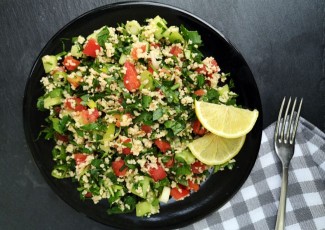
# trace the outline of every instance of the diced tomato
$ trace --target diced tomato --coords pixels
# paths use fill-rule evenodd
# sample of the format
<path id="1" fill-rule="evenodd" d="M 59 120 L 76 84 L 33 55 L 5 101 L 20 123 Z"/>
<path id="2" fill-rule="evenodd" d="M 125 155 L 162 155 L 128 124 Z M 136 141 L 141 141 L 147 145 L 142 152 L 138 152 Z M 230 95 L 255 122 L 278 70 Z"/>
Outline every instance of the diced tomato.
<path id="1" fill-rule="evenodd" d="M 50 72 L 51 74 L 52 75 L 53 75 L 58 72 L 66 72 L 66 69 L 65 68 L 61 66 L 57 66 L 55 69 Z"/>
<path id="2" fill-rule="evenodd" d="M 90 38 L 86 44 L 84 48 L 83 53 L 88 56 L 96 58 L 97 56 L 96 50 L 97 51 L 101 50 L 100 49 L 100 45 L 97 43 L 96 39 L 92 38 Z"/>
<path id="3" fill-rule="evenodd" d="M 151 126 L 147 125 L 143 125 L 145 124 L 141 125 L 141 130 L 145 132 L 146 133 L 151 133 L 152 131 L 152 130 Z"/>
<path id="4" fill-rule="evenodd" d="M 161 152 L 165 153 L 166 151 L 171 149 L 170 143 L 166 141 L 164 141 L 160 139 L 156 139 L 154 142 L 156 146 L 160 149 Z"/>
<path id="5" fill-rule="evenodd" d="M 148 62 L 148 66 L 147 70 L 152 74 L 154 71 L 153 67 L 152 69 L 152 63 L 150 59 Z"/>
<path id="6" fill-rule="evenodd" d="M 77 165 L 78 165 L 85 162 L 87 157 L 87 155 L 85 154 L 80 153 L 76 153 L 72 156 L 74 156 L 74 159 Z"/>
<path id="7" fill-rule="evenodd" d="M 182 188 L 181 185 L 178 189 L 177 187 L 171 189 L 171 195 L 175 200 L 179 200 L 189 195 L 190 193 L 190 191 L 185 188 Z"/>
<path id="8" fill-rule="evenodd" d="M 203 127 L 198 119 L 196 119 L 193 123 L 192 125 L 193 131 L 194 134 L 201 135 L 201 136 L 205 134 L 206 133 L 206 129 Z"/>
<path id="9" fill-rule="evenodd" d="M 61 141 L 67 143 L 69 140 L 68 136 L 59 134 L 60 133 L 55 133 L 55 135 L 56 139 Z"/>
<path id="10" fill-rule="evenodd" d="M 201 89 L 194 91 L 194 94 L 198 96 L 202 96 L 205 95 L 206 91 L 204 89 Z"/>
<path id="11" fill-rule="evenodd" d="M 81 104 L 82 100 L 81 98 L 70 98 L 66 99 L 66 100 L 64 105 L 66 109 L 76 111 L 81 111 L 86 109 L 86 106 L 84 106 Z"/>
<path id="12" fill-rule="evenodd" d="M 199 184 L 192 182 L 194 181 L 188 180 L 188 187 L 189 189 L 194 191 L 197 192 L 198 191 L 200 186 L 199 185 Z"/>
<path id="13" fill-rule="evenodd" d="M 67 77 L 67 81 L 73 86 L 76 88 L 79 86 L 82 79 L 82 77 L 78 75 L 75 75 L 73 78 Z"/>
<path id="14" fill-rule="evenodd" d="M 126 155 L 132 154 L 131 149 L 132 148 L 127 147 L 122 149 L 122 153 Z M 130 143 L 131 141 L 131 139 L 129 138 L 124 141 L 122 142 L 124 143 L 127 144 L 125 143 Z"/>
<path id="15" fill-rule="evenodd" d="M 170 52 L 172 55 L 177 57 L 177 56 L 183 52 L 182 48 L 179 47 L 175 45 L 175 46 L 172 47 L 170 51 Z"/>
<path id="16" fill-rule="evenodd" d="M 73 71 L 74 70 L 79 66 L 80 62 L 80 60 L 79 62 L 76 58 L 75 60 L 72 56 L 69 56 L 65 57 L 65 58 L 63 62 L 64 67 L 65 66 L 67 70 Z"/>
<path id="17" fill-rule="evenodd" d="M 153 168 L 153 167 L 149 169 L 149 173 L 150 175 L 156 182 L 165 178 L 166 178 L 167 174 L 162 166 L 161 167 L 159 164 L 157 168 Z"/>
<path id="18" fill-rule="evenodd" d="M 99 111 L 97 109 L 93 109 L 92 113 L 91 111 L 90 113 L 89 110 L 83 110 L 81 113 L 82 120 L 84 124 L 87 124 L 95 122 L 99 116 Z"/>
<path id="19" fill-rule="evenodd" d="M 173 167 L 174 163 L 174 158 L 170 158 L 170 160 L 165 163 L 165 167 L 168 168 L 169 168 Z"/>
<path id="20" fill-rule="evenodd" d="M 59 106 L 54 106 L 53 108 L 55 115 L 59 116 L 57 115 L 59 115 L 61 111 L 61 107 Z"/>
<path id="21" fill-rule="evenodd" d="M 131 53 L 131 57 L 135 60 L 138 60 L 139 59 L 138 55 L 138 50 L 140 50 L 139 52 L 144 53 L 146 52 L 146 46 L 145 44 L 139 47 L 135 47 L 132 49 L 130 55 Z"/>
<path id="22" fill-rule="evenodd" d="M 205 169 L 206 171 L 206 165 L 199 161 L 197 161 L 192 164 L 191 165 L 191 169 L 194 174 L 201 174 Z"/>
<path id="23" fill-rule="evenodd" d="M 207 66 L 205 65 L 202 66 L 204 67 L 200 67 L 195 70 L 197 72 L 201 74 L 208 75 L 208 77 L 212 77 L 213 72 L 212 74 L 211 72 L 208 74 Z M 212 59 L 210 63 L 211 66 L 214 67 L 218 67 L 218 65 L 215 59 Z M 215 72 L 217 71 L 212 71 Z"/>
<path id="24" fill-rule="evenodd" d="M 122 177 L 125 176 L 126 173 L 128 169 L 126 165 L 125 164 L 124 160 L 120 159 L 122 160 L 119 160 L 112 162 L 112 168 L 116 176 Z"/>
<path id="25" fill-rule="evenodd" d="M 125 68 L 126 66 L 126 73 L 124 76 L 124 80 L 123 78 L 125 88 L 129 91 L 132 92 L 134 92 L 140 87 L 141 83 L 139 79 L 137 77 L 137 72 L 134 65 L 128 61 L 126 61 L 124 65 Z"/>
<path id="26" fill-rule="evenodd" d="M 123 114 L 115 114 L 112 116 L 114 116 L 116 120 L 116 125 L 115 123 L 116 127 L 121 127 L 121 117 L 122 119 Z M 128 113 L 124 114 L 125 115 L 129 117 L 127 118 L 132 118 L 132 115 L 129 113 Z"/>
<path id="27" fill-rule="evenodd" d="M 91 198 L 92 197 L 92 193 L 91 192 L 87 192 L 85 195 L 85 198 Z"/>
<path id="28" fill-rule="evenodd" d="M 155 47 L 153 48 L 157 48 L 161 46 L 159 45 L 161 44 L 157 43 L 152 42 L 151 44 L 150 42 L 150 46 Z"/>

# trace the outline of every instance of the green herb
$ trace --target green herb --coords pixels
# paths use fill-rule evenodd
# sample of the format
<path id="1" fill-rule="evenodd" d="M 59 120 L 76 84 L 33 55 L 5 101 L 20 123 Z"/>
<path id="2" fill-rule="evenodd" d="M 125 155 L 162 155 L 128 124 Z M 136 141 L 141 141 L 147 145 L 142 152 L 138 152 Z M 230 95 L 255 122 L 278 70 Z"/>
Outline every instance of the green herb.
<path id="1" fill-rule="evenodd" d="M 105 47 L 105 43 L 107 40 L 109 36 L 109 31 L 107 27 L 106 26 L 98 33 L 97 37 L 97 41 L 98 43 L 101 47 Z"/>

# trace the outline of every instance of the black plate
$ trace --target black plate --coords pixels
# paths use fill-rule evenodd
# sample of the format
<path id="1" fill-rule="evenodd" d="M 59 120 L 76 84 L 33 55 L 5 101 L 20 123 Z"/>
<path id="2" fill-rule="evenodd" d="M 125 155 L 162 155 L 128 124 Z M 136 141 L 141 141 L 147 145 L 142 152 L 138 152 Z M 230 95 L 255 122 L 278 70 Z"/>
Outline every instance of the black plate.
<path id="1" fill-rule="evenodd" d="M 145 229 L 157 228 L 157 229 L 181 227 L 197 221 L 222 206 L 238 191 L 249 175 L 258 155 L 262 131 L 262 110 L 260 96 L 253 76 L 247 64 L 241 55 L 220 32 L 201 19 L 183 10 L 173 7 L 151 2 L 129 2 L 104 6 L 88 12 L 72 21 L 55 34 L 40 53 L 32 69 L 25 89 L 24 106 L 24 127 L 27 140 L 35 161 L 41 172 L 51 187 L 65 202 L 78 211 L 97 221 L 113 227 L 125 228 L 129 227 Z M 116 27 L 118 23 L 124 23 L 128 20 L 136 19 L 141 22 L 158 15 L 166 19 L 169 25 L 183 25 L 191 30 L 196 30 L 201 34 L 204 45 L 201 50 L 205 56 L 214 56 L 224 72 L 231 72 L 236 87 L 235 91 L 239 94 L 238 103 L 247 108 L 259 110 L 260 114 L 254 129 L 248 134 L 244 145 L 241 151 L 236 157 L 236 167 L 232 170 L 226 170 L 210 177 L 202 186 L 200 190 L 184 200 L 162 206 L 159 214 L 146 218 L 137 218 L 134 213 L 110 216 L 106 215 L 106 202 L 95 205 L 90 201 L 81 201 L 75 185 L 70 179 L 60 180 L 50 177 L 53 164 L 51 153 L 54 143 L 41 139 L 35 142 L 48 113 L 39 112 L 36 107 L 37 98 L 44 93 L 40 83 L 41 77 L 45 75 L 40 58 L 47 54 L 55 54 L 63 50 L 60 38 L 69 38 L 81 35 L 85 36 L 104 25 Z"/>

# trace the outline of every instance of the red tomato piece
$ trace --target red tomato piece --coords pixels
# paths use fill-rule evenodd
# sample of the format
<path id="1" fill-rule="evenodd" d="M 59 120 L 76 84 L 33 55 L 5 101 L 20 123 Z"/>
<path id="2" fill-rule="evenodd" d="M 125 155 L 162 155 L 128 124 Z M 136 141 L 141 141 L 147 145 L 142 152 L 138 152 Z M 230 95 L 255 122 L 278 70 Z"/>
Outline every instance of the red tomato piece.
<path id="1" fill-rule="evenodd" d="M 153 48 L 157 48 L 161 46 L 159 45 L 161 44 L 157 43 L 152 42 L 151 44 L 150 42 L 150 46 L 155 47 Z"/>
<path id="2" fill-rule="evenodd" d="M 205 134 L 206 133 L 206 129 L 203 127 L 202 126 L 199 120 L 197 118 L 193 123 L 192 125 L 193 131 L 194 134 L 201 135 L 201 136 Z"/>
<path id="3" fill-rule="evenodd" d="M 91 111 L 90 113 L 89 110 L 83 110 L 81 113 L 82 119 L 84 124 L 87 124 L 95 122 L 99 116 L 99 111 L 97 109 L 93 109 L 92 113 Z"/>
<path id="4" fill-rule="evenodd" d="M 93 57 L 96 58 L 97 56 L 96 50 L 97 51 L 101 50 L 100 49 L 100 45 L 97 43 L 96 39 L 92 38 L 90 39 L 89 39 L 84 48 L 83 53 L 87 56 Z"/>
<path id="5" fill-rule="evenodd" d="M 189 190 L 186 189 L 181 187 L 181 185 L 178 189 L 177 187 L 171 189 L 171 195 L 175 200 L 179 200 L 182 199 L 190 194 Z"/>
<path id="6" fill-rule="evenodd" d="M 74 159 L 77 165 L 78 165 L 85 162 L 87 157 L 87 155 L 85 154 L 80 153 L 76 153 L 72 156 L 74 156 Z"/>
<path id="7" fill-rule="evenodd" d="M 121 127 L 121 116 L 122 118 L 123 114 L 115 114 L 112 116 L 114 116 L 116 120 L 116 125 L 115 123 L 116 127 Z M 129 113 L 124 114 L 129 117 L 127 118 L 132 118 L 132 115 Z"/>
<path id="8" fill-rule="evenodd" d="M 141 83 L 139 79 L 137 77 L 137 72 L 134 65 L 128 61 L 126 61 L 124 65 L 126 68 L 126 73 L 124 76 L 124 80 L 123 78 L 125 88 L 129 91 L 132 92 L 134 92 L 140 87 Z"/>
<path id="9" fill-rule="evenodd" d="M 79 86 L 82 79 L 82 77 L 77 75 L 72 78 L 68 77 L 67 76 L 67 81 L 73 86 L 76 88 Z"/>
<path id="10" fill-rule="evenodd" d="M 122 149 L 122 153 L 126 155 L 132 154 L 131 149 L 132 148 L 127 147 Z M 129 138 L 124 141 L 122 142 L 125 143 L 130 143 L 131 141 L 131 139 Z"/>
<path id="11" fill-rule="evenodd" d="M 146 133 L 151 133 L 152 131 L 152 130 L 151 126 L 147 125 L 143 125 L 145 124 L 141 125 L 141 130 L 145 132 Z"/>
<path id="12" fill-rule="evenodd" d="M 199 161 L 197 161 L 192 164 L 191 165 L 191 169 L 194 174 L 201 174 L 205 169 L 206 171 L 206 165 Z"/>
<path id="13" fill-rule="evenodd" d="M 171 158 L 170 160 L 165 163 L 165 167 L 168 168 L 169 168 L 173 167 L 174 163 L 174 158 Z"/>
<path id="14" fill-rule="evenodd" d="M 91 192 L 87 192 L 85 195 L 85 198 L 91 198 L 92 197 L 92 193 Z"/>
<path id="15" fill-rule="evenodd" d="M 156 182 L 165 178 L 166 178 L 167 174 L 162 166 L 158 165 L 158 167 L 156 168 L 150 168 L 149 171 L 150 176 L 155 180 L 153 181 L 157 181 Z"/>
<path id="16" fill-rule="evenodd" d="M 156 139 L 154 142 L 156 146 L 160 149 L 161 152 L 165 153 L 166 151 L 171 149 L 170 143 L 166 141 L 164 141 L 160 139 Z"/>
<path id="17" fill-rule="evenodd" d="M 79 66 L 80 62 L 80 60 L 79 62 L 76 58 L 75 60 L 72 56 L 69 56 L 65 57 L 65 58 L 63 62 L 63 66 L 64 65 L 66 69 L 71 71 L 76 69 Z"/>
<path id="18" fill-rule="evenodd" d="M 177 46 L 173 46 L 170 51 L 170 52 L 172 55 L 177 57 L 177 56 L 183 52 L 182 48 L 181 48 Z"/>
<path id="19" fill-rule="evenodd" d="M 55 133 L 55 135 L 56 139 L 61 141 L 67 143 L 69 140 L 68 136 L 59 134 L 60 133 Z"/>
<path id="20" fill-rule="evenodd" d="M 86 107 L 81 104 L 82 100 L 81 98 L 70 98 L 66 99 L 66 100 L 64 105 L 66 109 L 76 111 L 81 111 L 86 110 Z"/>
<path id="21" fill-rule="evenodd" d="M 139 59 L 138 55 L 138 51 L 139 49 L 141 53 L 145 53 L 146 51 L 146 45 L 143 45 L 139 47 L 135 47 L 131 50 L 131 54 L 130 52 L 132 58 L 135 60 L 138 60 Z"/>
<path id="22" fill-rule="evenodd" d="M 126 173 L 128 169 L 127 168 L 125 165 L 125 164 L 124 160 L 120 159 L 122 160 L 119 160 L 112 162 L 112 168 L 116 176 L 122 177 L 125 176 Z"/>
<path id="23" fill-rule="evenodd" d="M 188 180 L 188 187 L 189 189 L 194 191 L 197 192 L 198 191 L 200 186 L 199 185 L 199 184 L 192 182 L 194 181 Z"/>
<path id="24" fill-rule="evenodd" d="M 198 96 L 202 96 L 206 94 L 204 93 L 206 93 L 204 89 L 200 89 L 195 91 L 194 90 L 194 94 Z"/>

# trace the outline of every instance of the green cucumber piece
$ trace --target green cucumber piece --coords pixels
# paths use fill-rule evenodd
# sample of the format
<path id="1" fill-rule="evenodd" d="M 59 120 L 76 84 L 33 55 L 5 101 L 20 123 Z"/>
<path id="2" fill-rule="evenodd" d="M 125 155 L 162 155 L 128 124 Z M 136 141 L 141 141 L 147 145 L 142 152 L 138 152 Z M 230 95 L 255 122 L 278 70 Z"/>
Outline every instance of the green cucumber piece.
<path id="1" fill-rule="evenodd" d="M 126 31 L 130 34 L 135 35 L 139 34 L 140 30 L 141 30 L 141 26 L 140 25 L 136 20 L 131 20 L 133 21 L 127 21 L 126 26 L 125 24 Z"/>
<path id="2" fill-rule="evenodd" d="M 119 60 L 119 64 L 121 65 L 125 65 L 123 64 L 125 63 L 127 59 L 127 55 L 123 54 L 122 53 Z"/>
<path id="3" fill-rule="evenodd" d="M 149 25 L 155 28 L 156 28 L 156 30 L 154 34 L 155 38 L 159 40 L 160 39 L 163 37 L 163 33 L 167 30 L 167 22 L 159 16 L 156 16 L 150 23 Z"/>
<path id="4" fill-rule="evenodd" d="M 148 190 L 150 190 L 150 178 L 145 176 L 144 175 L 144 179 L 136 183 L 134 183 L 131 189 L 131 192 L 136 195 L 142 198 L 146 198 Z"/>
<path id="5" fill-rule="evenodd" d="M 172 43 L 180 43 L 184 41 L 184 40 L 183 36 L 179 33 L 179 28 L 174 26 L 169 27 L 163 34 L 163 38 L 164 37 L 170 41 Z"/>
<path id="6" fill-rule="evenodd" d="M 140 80 L 141 84 L 144 89 L 153 90 L 154 90 L 155 86 L 154 88 L 154 83 L 152 74 L 148 71 L 145 71 L 140 74 Z"/>
<path id="7" fill-rule="evenodd" d="M 42 61 L 45 72 L 46 73 L 48 73 L 55 69 L 57 66 L 57 57 L 53 55 L 46 55 L 42 57 Z"/>
<path id="8" fill-rule="evenodd" d="M 61 104 L 62 102 L 62 98 L 60 97 L 46 97 L 44 100 L 44 108 L 49 109 L 51 109 L 49 108 L 55 105 Z"/>
<path id="9" fill-rule="evenodd" d="M 171 189 L 170 187 L 166 187 L 166 185 L 163 189 L 161 194 L 159 198 L 159 201 L 164 203 L 168 203 L 170 195 Z"/>
<path id="10" fill-rule="evenodd" d="M 136 216 L 139 217 L 145 216 L 147 215 L 154 214 L 159 212 L 159 205 L 154 205 L 148 201 L 143 201 L 136 204 Z"/>
<path id="11" fill-rule="evenodd" d="M 189 165 L 195 162 L 195 158 L 191 152 L 187 149 L 186 149 L 181 152 L 179 152 L 175 154 L 175 158 L 176 160 L 181 162 L 185 162 Z"/>
<path id="12" fill-rule="evenodd" d="M 82 56 L 82 53 L 79 45 L 77 44 L 73 45 L 72 44 L 71 50 L 71 52 L 70 50 L 72 56 L 79 58 Z"/>

